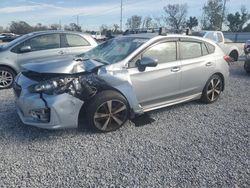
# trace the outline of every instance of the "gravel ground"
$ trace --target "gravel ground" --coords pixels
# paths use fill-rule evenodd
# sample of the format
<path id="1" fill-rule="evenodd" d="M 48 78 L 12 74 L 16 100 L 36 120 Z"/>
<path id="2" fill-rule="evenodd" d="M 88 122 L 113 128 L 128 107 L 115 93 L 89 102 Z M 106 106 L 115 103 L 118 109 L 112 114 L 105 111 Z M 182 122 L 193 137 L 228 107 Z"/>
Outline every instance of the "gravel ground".
<path id="1" fill-rule="evenodd" d="M 82 130 L 65 130 L 53 131 L 43 130 L 23 125 L 18 118 L 15 112 L 12 90 L 0 90 L 0 187 L 110 187 L 250 187 L 250 159 L 249 150 L 250 104 L 249 96 L 250 90 L 250 76 L 244 72 L 242 63 L 236 63 L 231 68 L 230 83 L 218 102 L 210 105 L 205 105 L 198 102 L 191 102 L 151 112 L 150 116 L 156 120 L 148 125 L 137 127 L 130 122 L 118 131 L 106 134 L 97 134 Z"/>

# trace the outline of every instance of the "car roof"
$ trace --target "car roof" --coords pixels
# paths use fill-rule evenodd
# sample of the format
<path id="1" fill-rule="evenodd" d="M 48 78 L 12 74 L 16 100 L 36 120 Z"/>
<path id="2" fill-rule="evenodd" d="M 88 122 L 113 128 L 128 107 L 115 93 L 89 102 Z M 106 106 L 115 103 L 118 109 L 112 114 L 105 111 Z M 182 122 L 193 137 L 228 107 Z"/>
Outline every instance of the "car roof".
<path id="1" fill-rule="evenodd" d="M 29 36 L 34 35 L 49 34 L 60 33 L 75 34 L 85 35 L 89 35 L 90 34 L 79 32 L 71 31 L 57 30 L 47 30 L 45 31 L 40 31 L 32 32 L 28 34 Z"/>

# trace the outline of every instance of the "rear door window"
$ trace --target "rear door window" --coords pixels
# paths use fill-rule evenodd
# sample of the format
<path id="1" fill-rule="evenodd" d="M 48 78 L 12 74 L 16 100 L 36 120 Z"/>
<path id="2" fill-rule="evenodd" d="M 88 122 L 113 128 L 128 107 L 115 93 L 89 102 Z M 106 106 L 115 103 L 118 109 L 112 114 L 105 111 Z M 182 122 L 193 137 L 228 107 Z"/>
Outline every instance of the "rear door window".
<path id="1" fill-rule="evenodd" d="M 145 58 L 145 56 L 153 58 L 158 60 L 158 63 L 165 63 L 175 61 L 177 59 L 177 55 L 176 42 L 166 42 L 164 43 L 156 44 L 156 45 L 152 47 L 147 50 L 146 51 L 143 55 Z"/>
<path id="2" fill-rule="evenodd" d="M 78 35 L 70 34 L 66 34 L 65 37 L 65 46 L 68 47 L 77 47 L 84 46 L 88 46 L 90 45 L 88 41 L 82 37 Z"/>
<path id="3" fill-rule="evenodd" d="M 186 41 L 188 42 L 183 41 L 179 43 L 180 45 L 180 51 L 181 59 L 187 59 L 201 57 L 202 55 L 201 43 L 199 42 L 192 42 Z"/>

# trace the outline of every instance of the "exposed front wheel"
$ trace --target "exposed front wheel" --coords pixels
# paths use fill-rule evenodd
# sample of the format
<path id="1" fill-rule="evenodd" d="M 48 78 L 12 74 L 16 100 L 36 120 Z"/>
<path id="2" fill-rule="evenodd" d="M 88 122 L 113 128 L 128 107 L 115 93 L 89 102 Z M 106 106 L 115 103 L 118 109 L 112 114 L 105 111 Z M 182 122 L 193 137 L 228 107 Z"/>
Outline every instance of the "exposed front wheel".
<path id="1" fill-rule="evenodd" d="M 14 81 L 15 75 L 14 71 L 6 67 L 0 67 L 0 89 L 6 89 L 12 87 L 12 85 Z"/>
<path id="2" fill-rule="evenodd" d="M 223 83 L 222 78 L 218 75 L 213 75 L 208 81 L 206 84 L 205 88 L 204 86 L 202 97 L 201 100 L 206 103 L 212 103 L 216 101 L 219 97 L 223 89 Z"/>
<path id="3" fill-rule="evenodd" d="M 86 110 L 88 122 L 91 127 L 98 131 L 103 132 L 107 132 L 114 131 L 118 129 L 127 121 L 128 117 L 129 108 L 126 100 L 122 95 L 114 91 L 104 91 L 99 93 L 91 100 Z"/>

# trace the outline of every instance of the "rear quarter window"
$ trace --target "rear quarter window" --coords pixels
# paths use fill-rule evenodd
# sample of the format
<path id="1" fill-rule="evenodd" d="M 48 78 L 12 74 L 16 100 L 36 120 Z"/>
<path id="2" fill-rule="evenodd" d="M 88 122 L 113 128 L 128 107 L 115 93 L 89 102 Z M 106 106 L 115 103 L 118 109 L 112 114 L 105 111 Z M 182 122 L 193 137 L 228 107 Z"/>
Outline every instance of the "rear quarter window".
<path id="1" fill-rule="evenodd" d="M 209 43 L 206 43 L 207 48 L 209 53 L 210 54 L 215 52 L 215 46 Z"/>
<path id="2" fill-rule="evenodd" d="M 70 34 L 66 34 L 65 42 L 67 47 L 77 47 L 84 46 L 88 46 L 90 45 L 88 41 L 84 38 L 78 35 Z"/>

